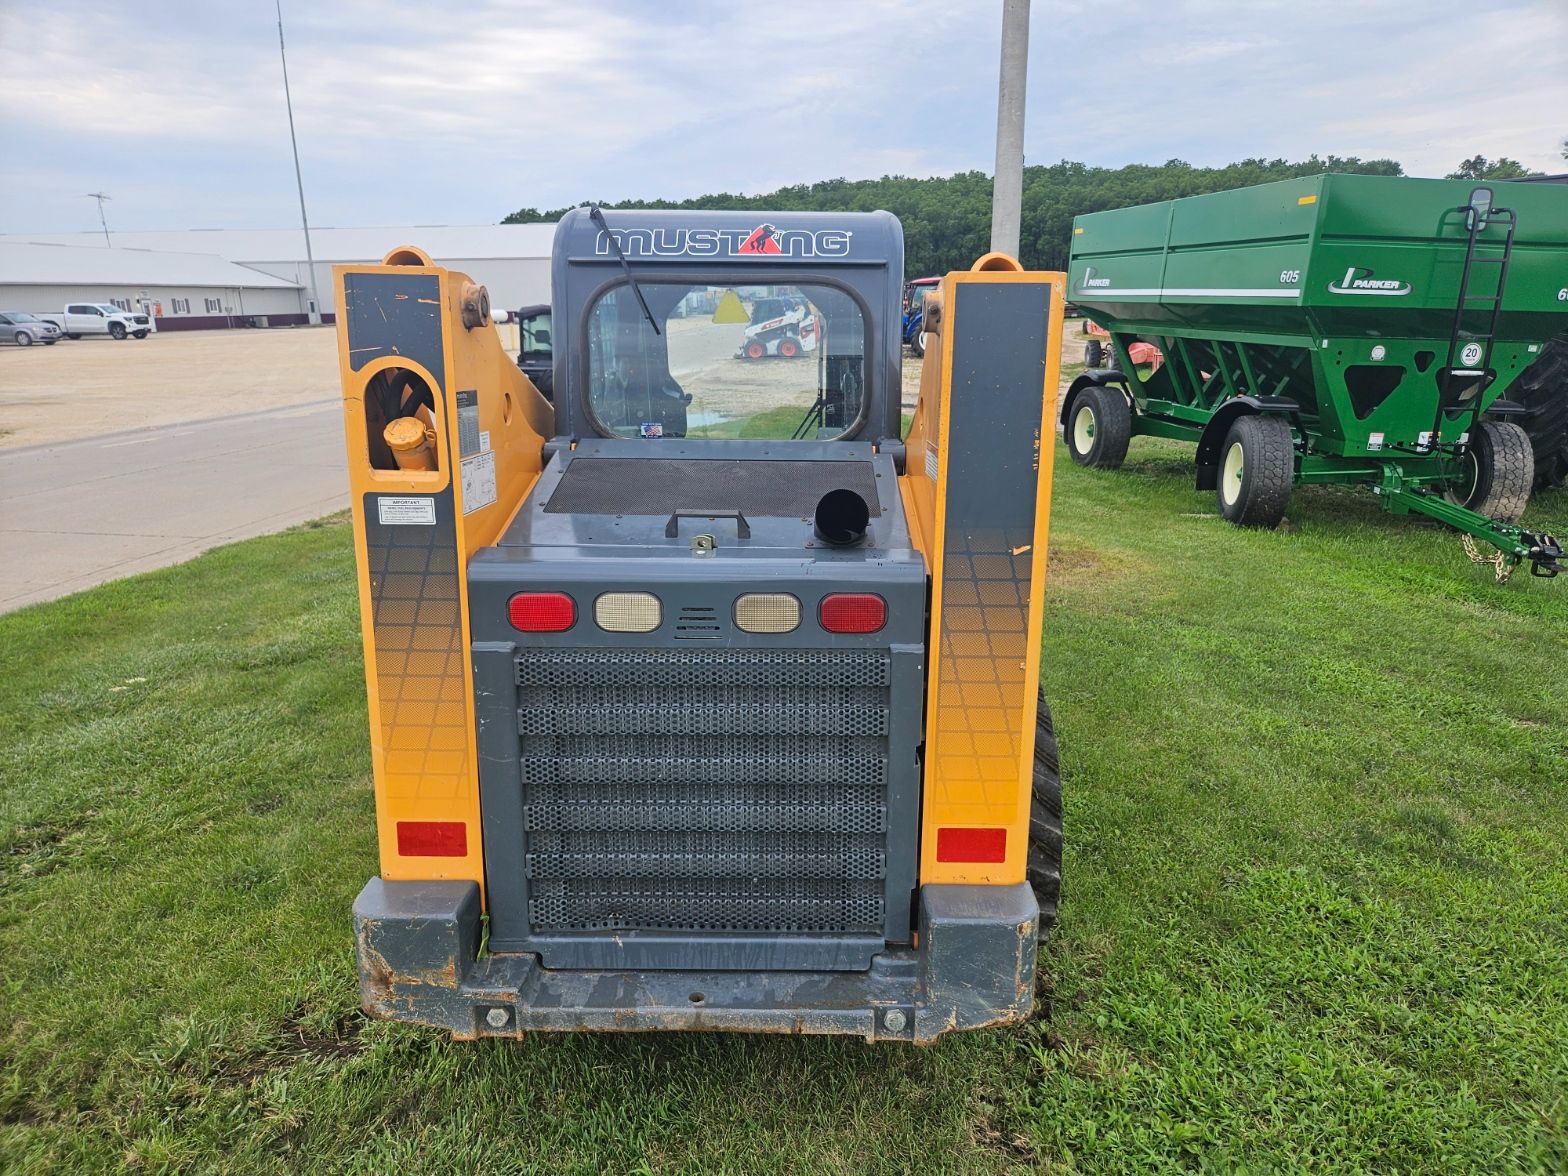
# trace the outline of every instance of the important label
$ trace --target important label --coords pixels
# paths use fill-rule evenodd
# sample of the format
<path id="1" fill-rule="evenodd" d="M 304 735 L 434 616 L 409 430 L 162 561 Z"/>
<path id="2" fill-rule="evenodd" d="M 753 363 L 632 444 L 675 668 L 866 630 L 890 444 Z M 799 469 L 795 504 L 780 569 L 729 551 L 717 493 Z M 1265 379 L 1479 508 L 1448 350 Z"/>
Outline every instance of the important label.
<path id="1" fill-rule="evenodd" d="M 419 496 L 380 496 L 377 501 L 379 523 L 384 526 L 407 525 L 436 525 L 435 503 L 433 497 Z"/>
<path id="2" fill-rule="evenodd" d="M 464 515 L 476 510 L 494 503 L 497 497 L 495 454 L 489 451 L 461 459 L 460 472 Z"/>
<path id="3" fill-rule="evenodd" d="M 478 453 L 489 446 L 481 445 L 481 434 L 479 426 L 479 416 L 478 395 L 476 390 L 465 390 L 456 392 L 459 448 L 460 457 L 465 458 Z"/>

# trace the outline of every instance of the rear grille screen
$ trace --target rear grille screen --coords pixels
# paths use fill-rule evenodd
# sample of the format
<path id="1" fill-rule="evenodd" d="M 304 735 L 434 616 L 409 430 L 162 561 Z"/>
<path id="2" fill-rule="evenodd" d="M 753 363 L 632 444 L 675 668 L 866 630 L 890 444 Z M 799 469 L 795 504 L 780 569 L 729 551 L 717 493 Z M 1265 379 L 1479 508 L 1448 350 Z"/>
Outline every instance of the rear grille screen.
<path id="1" fill-rule="evenodd" d="M 886 792 L 889 656 L 885 650 L 524 649 L 517 662 L 529 921 L 533 931 L 635 930 L 880 933 L 885 922 Z"/>

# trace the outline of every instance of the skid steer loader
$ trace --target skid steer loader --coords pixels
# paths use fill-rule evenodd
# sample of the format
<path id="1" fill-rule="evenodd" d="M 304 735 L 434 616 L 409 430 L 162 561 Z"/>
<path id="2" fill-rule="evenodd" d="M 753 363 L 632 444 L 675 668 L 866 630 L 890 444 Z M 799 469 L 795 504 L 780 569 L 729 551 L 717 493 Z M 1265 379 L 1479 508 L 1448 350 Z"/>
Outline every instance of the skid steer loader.
<path id="1" fill-rule="evenodd" d="M 1063 274 L 1026 272 L 1002 254 L 945 277 L 924 305 L 929 348 L 908 439 L 901 436 L 901 226 L 891 214 L 576 211 L 559 222 L 552 261 L 553 404 L 544 400 L 499 347 L 483 288 L 406 247 L 377 264 L 337 267 L 339 348 L 365 651 L 381 869 L 353 906 L 363 1004 L 372 1015 L 438 1026 L 463 1039 L 553 1030 L 708 1030 L 838 1034 L 926 1043 L 944 1032 L 1023 1020 L 1032 1008 L 1037 940 L 1056 915 L 1061 837 L 1055 744 L 1038 681 Z M 811 305 L 819 320 L 818 346 L 792 364 L 734 364 L 746 323 L 689 311 L 729 291 Z"/>

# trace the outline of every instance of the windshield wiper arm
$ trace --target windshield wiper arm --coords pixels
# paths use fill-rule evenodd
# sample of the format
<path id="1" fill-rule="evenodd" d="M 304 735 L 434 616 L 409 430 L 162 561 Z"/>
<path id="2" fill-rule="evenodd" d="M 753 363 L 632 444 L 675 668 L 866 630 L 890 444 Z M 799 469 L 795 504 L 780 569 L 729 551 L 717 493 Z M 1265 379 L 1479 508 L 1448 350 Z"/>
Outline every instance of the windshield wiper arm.
<path id="1" fill-rule="evenodd" d="M 620 262 L 628 284 L 635 295 L 646 319 L 656 336 L 662 333 L 632 273 L 627 259 L 619 243 L 608 227 L 601 209 L 598 204 L 590 205 L 589 216 L 605 235 Z"/>

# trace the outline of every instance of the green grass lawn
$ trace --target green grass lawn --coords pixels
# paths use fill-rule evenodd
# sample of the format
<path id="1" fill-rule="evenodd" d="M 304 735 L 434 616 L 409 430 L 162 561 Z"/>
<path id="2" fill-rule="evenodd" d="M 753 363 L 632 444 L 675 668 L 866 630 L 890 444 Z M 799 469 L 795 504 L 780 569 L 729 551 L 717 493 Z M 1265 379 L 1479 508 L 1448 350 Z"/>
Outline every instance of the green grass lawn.
<path id="1" fill-rule="evenodd" d="M 1043 671 L 1063 742 L 1068 848 L 1062 924 L 1042 956 L 1042 1016 L 1022 1028 L 950 1037 L 925 1050 L 839 1040 L 718 1036 L 585 1036 L 454 1044 L 422 1029 L 364 1021 L 357 1011 L 349 905 L 376 862 L 350 532 L 340 519 L 220 550 L 187 564 L 0 618 L 0 1171 L 732 1172 L 1568 1171 L 1568 580 L 1494 587 L 1448 531 L 1380 514 L 1368 496 L 1324 488 L 1300 492 L 1280 533 L 1239 532 L 1216 519 L 1211 496 L 1193 493 L 1183 447 L 1137 439 L 1125 472 L 1086 473 L 1059 456 Z M 1531 521 L 1568 532 L 1568 494 L 1541 496 Z"/>
<path id="2" fill-rule="evenodd" d="M 717 439 L 759 439 L 766 440 L 791 438 L 800 425 L 806 413 L 805 409 L 792 406 L 768 409 L 749 416 L 733 418 L 713 424 L 691 428 L 689 435 L 694 438 Z M 902 433 L 907 434 L 913 415 L 905 412 L 902 416 Z M 814 439 L 817 431 L 813 428 L 808 439 Z"/>
<path id="3" fill-rule="evenodd" d="M 791 406 L 772 408 L 749 416 L 732 418 L 714 424 L 694 427 L 689 432 L 689 436 L 713 439 L 786 439 L 792 436 L 806 415 L 807 409 Z"/>

